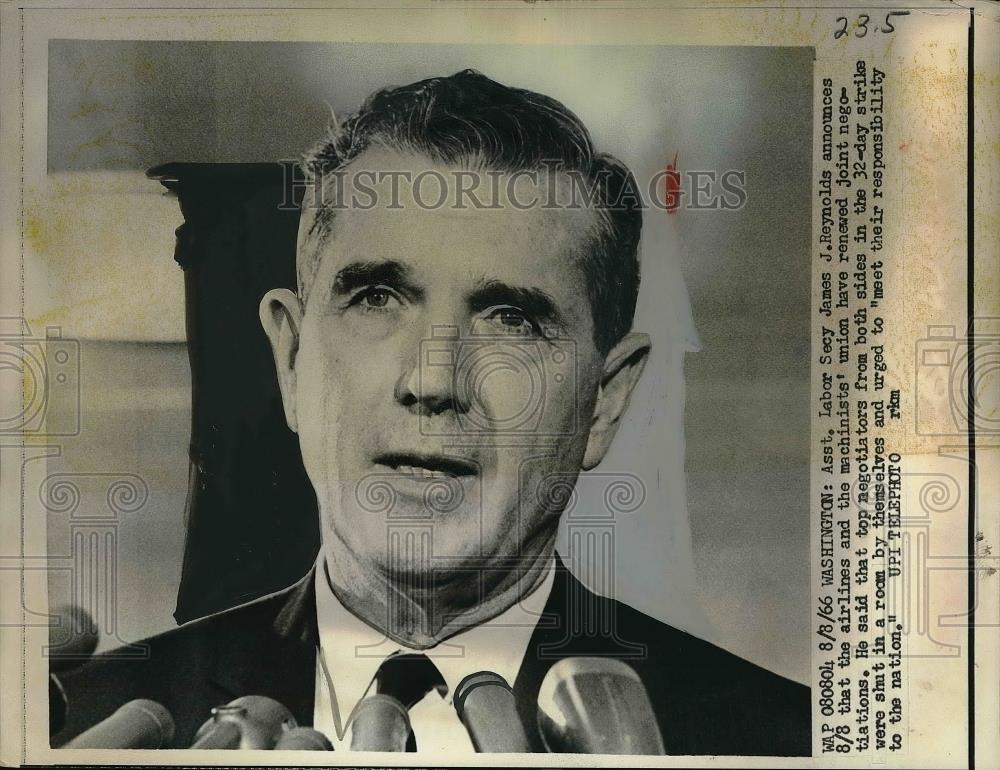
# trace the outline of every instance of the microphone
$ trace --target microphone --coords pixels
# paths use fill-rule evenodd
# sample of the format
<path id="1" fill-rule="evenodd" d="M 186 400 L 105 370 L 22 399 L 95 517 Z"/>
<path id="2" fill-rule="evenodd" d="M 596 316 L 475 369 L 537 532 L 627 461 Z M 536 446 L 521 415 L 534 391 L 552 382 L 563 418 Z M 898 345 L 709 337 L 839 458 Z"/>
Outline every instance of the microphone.
<path id="1" fill-rule="evenodd" d="M 493 672 L 483 671 L 466 676 L 456 687 L 453 701 L 459 717 L 466 728 L 476 751 L 481 753 L 516 752 L 529 753 L 531 749 L 518 714 L 512 689 L 503 677 Z"/>
<path id="2" fill-rule="evenodd" d="M 52 613 L 62 621 L 59 625 L 49 624 L 49 644 L 47 652 L 51 672 L 64 672 L 80 665 L 92 656 L 99 642 L 99 636 L 97 624 L 86 610 L 76 605 L 62 605 Z"/>
<path id="3" fill-rule="evenodd" d="M 540 688 L 538 699 L 538 720 L 543 739 L 549 751 L 570 753 L 664 755 L 665 750 L 648 694 L 634 670 L 619 660 L 589 657 L 561 659 L 549 670 Z"/>
<path id="4" fill-rule="evenodd" d="M 236 699 L 226 705 L 213 708 L 212 715 L 201 727 L 196 734 L 191 749 L 272 749 L 285 731 L 297 726 L 296 720 L 288 709 L 275 700 L 260 695 L 248 695 Z"/>
<path id="5" fill-rule="evenodd" d="M 273 750 L 300 750 L 323 751 L 333 751 L 334 749 L 331 743 L 323 733 L 310 727 L 293 727 L 282 734 Z"/>
<path id="6" fill-rule="evenodd" d="M 407 709 L 397 698 L 383 694 L 375 694 L 364 699 L 357 706 L 348 723 L 352 730 L 351 749 L 357 751 L 405 752 L 411 729 Z"/>
<path id="7" fill-rule="evenodd" d="M 49 658 L 49 732 L 50 738 L 58 734 L 65 725 L 68 709 L 68 703 L 65 691 L 55 673 L 64 673 L 76 668 L 91 657 L 99 641 L 98 629 L 92 617 L 83 609 L 74 605 L 62 605 L 53 614 L 61 620 L 60 625 L 49 624 L 49 645 L 46 651 Z"/>
<path id="8" fill-rule="evenodd" d="M 168 746 L 173 740 L 175 728 L 173 719 L 165 707 L 151 700 L 138 699 L 129 702 L 121 707 L 111 716 L 77 736 L 62 747 L 73 749 L 159 749 Z"/>

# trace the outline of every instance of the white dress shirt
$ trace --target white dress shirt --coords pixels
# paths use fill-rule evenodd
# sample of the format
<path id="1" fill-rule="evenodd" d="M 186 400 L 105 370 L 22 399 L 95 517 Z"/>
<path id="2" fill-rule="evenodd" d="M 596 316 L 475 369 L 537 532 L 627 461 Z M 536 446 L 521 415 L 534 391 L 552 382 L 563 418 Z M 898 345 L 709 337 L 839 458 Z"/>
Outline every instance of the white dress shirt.
<path id="1" fill-rule="evenodd" d="M 344 607 L 331 589 L 322 553 L 315 571 L 316 605 L 320 645 L 317 656 L 314 716 L 314 726 L 330 739 L 336 751 L 350 750 L 351 736 L 346 727 L 353 709 L 365 696 L 374 692 L 374 676 L 386 657 L 397 652 L 422 652 L 436 665 L 448 687 L 448 693 L 443 696 L 433 689 L 408 712 L 418 752 L 475 753 L 471 741 L 452 704 L 452 696 L 456 687 L 467 675 L 481 671 L 491 671 L 502 676 L 513 686 L 532 634 L 551 591 L 555 572 L 554 558 L 547 567 L 544 579 L 533 592 L 492 620 L 464 631 L 429 649 L 414 650 L 396 642 L 358 618 Z"/>

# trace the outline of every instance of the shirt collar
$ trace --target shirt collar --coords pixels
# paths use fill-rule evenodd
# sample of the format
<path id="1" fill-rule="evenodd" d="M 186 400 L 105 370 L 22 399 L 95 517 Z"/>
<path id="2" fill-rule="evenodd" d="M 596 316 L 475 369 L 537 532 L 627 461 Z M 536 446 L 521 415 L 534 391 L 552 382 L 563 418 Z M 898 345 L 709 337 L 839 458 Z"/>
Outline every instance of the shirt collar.
<path id="1" fill-rule="evenodd" d="M 546 604 L 554 582 L 555 562 L 554 557 L 546 567 L 545 577 L 534 591 L 491 620 L 463 631 L 432 648 L 420 650 L 435 663 L 447 685 L 449 702 L 462 678 L 480 671 L 491 671 L 500 675 L 513 686 L 533 632 Z M 344 723 L 355 706 L 366 694 L 382 661 L 389 655 L 398 652 L 415 651 L 390 639 L 382 632 L 373 628 L 349 611 L 334 594 L 328 578 L 322 551 L 315 571 L 317 620 L 320 649 L 333 690 L 334 706 Z"/>

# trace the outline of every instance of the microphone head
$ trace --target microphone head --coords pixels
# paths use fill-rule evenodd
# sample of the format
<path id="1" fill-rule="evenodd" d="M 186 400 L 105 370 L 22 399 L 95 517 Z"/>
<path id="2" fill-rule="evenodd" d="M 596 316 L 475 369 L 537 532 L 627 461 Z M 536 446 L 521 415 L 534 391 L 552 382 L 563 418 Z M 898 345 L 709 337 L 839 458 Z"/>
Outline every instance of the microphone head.
<path id="1" fill-rule="evenodd" d="M 137 699 L 129 702 L 121 707 L 111 716 L 77 736 L 66 744 L 64 748 L 83 749 L 158 749 L 166 747 L 174 740 L 175 724 L 168 710 L 157 702 L 144 699 Z"/>
<path id="2" fill-rule="evenodd" d="M 61 605 L 53 611 L 53 619 L 49 626 L 49 644 L 47 651 L 50 663 L 50 670 L 57 672 L 64 672 L 80 665 L 92 656 L 99 642 L 99 631 L 96 623 L 88 612 L 81 607 L 74 605 Z"/>
<path id="3" fill-rule="evenodd" d="M 333 751 L 334 749 L 328 738 L 321 731 L 308 727 L 295 727 L 283 732 L 273 750 L 301 750 L 324 751 Z"/>
<path id="4" fill-rule="evenodd" d="M 407 708 L 397 699 L 385 694 L 376 694 L 364 698 L 357 706 L 351 716 L 348 723 L 352 733 L 351 746 L 352 751 L 379 751 L 402 752 L 406 751 L 411 729 Z"/>
<path id="5" fill-rule="evenodd" d="M 234 750 L 240 748 L 243 732 L 243 725 L 240 720 L 245 716 L 245 712 L 239 709 L 233 709 L 223 706 L 212 709 L 212 714 L 202 725 L 196 733 L 191 748 L 193 750 L 210 750 L 217 749 Z M 229 718 L 229 712 L 235 712 L 235 718 Z"/>
<path id="6" fill-rule="evenodd" d="M 621 661 L 607 658 L 579 657 L 563 659 L 552 666 L 542 683 L 538 698 L 538 720 L 543 739 L 549 751 L 570 753 L 664 755 L 665 751 L 655 715 L 647 693 L 635 671 Z"/>
<path id="7" fill-rule="evenodd" d="M 523 728 L 512 689 L 503 677 L 491 671 L 483 671 L 466 676 L 456 687 L 453 702 L 459 717 L 466 728 L 476 751 L 480 753 L 526 753 L 532 750 Z"/>
<path id="8" fill-rule="evenodd" d="M 496 686 L 508 692 L 512 693 L 511 687 L 503 677 L 491 671 L 481 671 L 467 676 L 457 685 L 453 698 L 453 703 L 460 718 L 462 718 L 465 711 L 466 698 L 480 686 Z"/>
<path id="9" fill-rule="evenodd" d="M 284 732 L 297 726 L 297 722 L 289 710 L 279 702 L 265 696 L 255 695 L 247 695 L 236 699 L 225 706 L 215 710 L 215 722 L 234 721 L 239 724 L 241 736 L 238 749 L 272 749 Z"/>
<path id="10" fill-rule="evenodd" d="M 146 699 L 137 699 L 125 704 L 119 709 L 119 713 L 128 712 L 140 713 L 152 723 L 156 725 L 159 737 L 158 743 L 160 747 L 165 747 L 173 741 L 175 734 L 175 723 L 168 709 L 154 701 Z"/>

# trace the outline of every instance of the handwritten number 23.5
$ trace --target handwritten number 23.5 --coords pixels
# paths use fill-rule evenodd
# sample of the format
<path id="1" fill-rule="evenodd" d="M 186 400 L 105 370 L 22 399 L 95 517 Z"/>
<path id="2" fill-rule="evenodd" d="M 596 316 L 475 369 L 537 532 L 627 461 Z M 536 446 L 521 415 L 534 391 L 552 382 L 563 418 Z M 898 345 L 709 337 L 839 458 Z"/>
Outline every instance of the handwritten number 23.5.
<path id="1" fill-rule="evenodd" d="M 862 38 L 868 34 L 869 28 L 870 16 L 866 14 L 859 14 L 857 20 L 857 28 L 855 31 L 855 37 Z M 907 15 L 909 12 L 902 12 L 892 11 L 886 14 L 884 23 L 876 30 L 887 34 L 893 32 L 895 28 L 890 18 L 894 16 Z M 848 17 L 838 17 L 836 21 L 840 27 L 834 31 L 834 39 L 839 39 L 847 35 Z"/>

